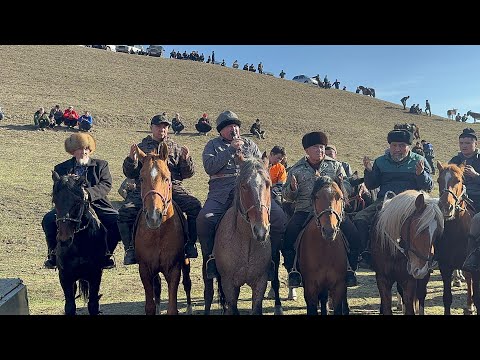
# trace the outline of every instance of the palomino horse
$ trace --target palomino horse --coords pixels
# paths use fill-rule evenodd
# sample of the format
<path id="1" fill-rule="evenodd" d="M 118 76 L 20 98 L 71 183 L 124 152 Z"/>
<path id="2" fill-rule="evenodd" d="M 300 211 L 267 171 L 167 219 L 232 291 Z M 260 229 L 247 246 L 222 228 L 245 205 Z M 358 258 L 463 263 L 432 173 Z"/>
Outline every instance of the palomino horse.
<path id="1" fill-rule="evenodd" d="M 451 286 L 452 273 L 456 269 L 461 269 L 467 256 L 468 240 L 473 213 L 469 208 L 465 199 L 466 193 L 466 189 L 463 180 L 464 164 L 458 166 L 454 164 L 443 165 L 437 160 L 437 167 L 439 171 L 439 175 L 438 179 L 440 195 L 439 206 L 443 213 L 445 221 L 445 229 L 444 234 L 439 243 L 437 249 L 437 256 L 444 287 L 443 292 L 444 314 L 449 316 L 451 312 L 452 297 Z M 473 302 L 478 309 L 480 305 L 480 294 L 479 289 L 480 273 L 471 273 L 464 272 L 467 284 L 467 306 L 463 312 L 470 315 L 473 311 Z M 472 296 L 472 280 L 474 288 Z"/>
<path id="2" fill-rule="evenodd" d="M 252 314 L 261 315 L 263 298 L 267 286 L 268 274 L 271 264 L 271 243 L 269 235 L 270 223 L 271 182 L 268 170 L 268 159 L 265 152 L 261 159 L 253 158 L 245 158 L 241 155 L 236 155 L 236 161 L 240 166 L 240 172 L 237 179 L 233 205 L 227 211 L 221 220 L 216 231 L 213 252 L 216 259 L 216 264 L 219 275 L 218 280 L 224 296 L 219 297 L 226 310 L 225 314 L 239 315 L 237 304 L 241 285 L 248 284 L 252 290 Z M 277 296 L 279 285 L 277 278 L 277 282 L 273 281 L 272 285 Z"/>
<path id="3" fill-rule="evenodd" d="M 174 204 L 172 200 L 172 191 L 171 174 L 167 166 L 168 150 L 166 144 L 162 142 L 158 150 L 158 154 L 145 154 L 140 148 L 136 148 L 139 161 L 143 162 L 140 173 L 143 208 L 140 214 L 135 235 L 135 252 L 139 267 L 139 271 L 145 292 L 145 314 L 153 315 L 160 310 L 161 283 L 159 275 L 160 271 L 165 277 L 168 287 L 168 305 L 167 314 L 172 315 L 178 314 L 177 305 L 177 294 L 181 273 L 183 269 L 183 283 L 187 298 L 187 313 L 191 314 L 192 310 L 190 297 L 191 285 L 189 263 L 184 257 L 184 232 L 179 212 L 174 209 Z"/>
<path id="4" fill-rule="evenodd" d="M 76 281 L 79 280 L 80 293 L 85 301 L 88 297 L 88 310 L 90 315 L 99 315 L 99 293 L 102 274 L 102 263 L 107 250 L 106 239 L 106 230 L 93 211 L 89 207 L 89 202 L 84 200 L 82 188 L 86 183 L 86 178 L 73 175 L 59 176 L 54 170 L 52 176 L 54 182 L 53 193 L 53 201 L 56 211 L 56 222 L 58 227 L 56 252 L 59 277 L 65 298 L 65 315 L 75 315 L 76 311 L 75 296 L 77 285 Z"/>
<path id="5" fill-rule="evenodd" d="M 448 118 L 453 120 L 455 116 L 457 113 L 457 109 L 451 109 L 447 110 L 447 116 Z"/>
<path id="6" fill-rule="evenodd" d="M 339 228 L 344 216 L 345 197 L 338 183 L 328 177 L 322 176 L 316 180 L 312 193 L 312 198 L 314 215 L 309 221 L 297 240 L 299 242 L 297 253 L 299 268 L 304 283 L 304 297 L 306 302 L 308 315 L 318 315 L 317 309 L 320 300 L 321 315 L 327 315 L 327 299 L 330 294 L 335 315 L 348 314 L 348 307 L 346 302 L 347 290 L 345 279 L 347 271 L 347 256 L 345 248 L 343 235 Z"/>
<path id="7" fill-rule="evenodd" d="M 414 304 L 417 298 L 419 303 L 419 313 L 424 314 L 424 302 L 426 295 L 426 288 L 430 275 L 430 270 L 433 266 L 433 258 L 435 242 L 442 236 L 444 224 L 442 214 L 437 204 L 437 199 L 429 198 L 427 194 L 413 190 L 408 190 L 385 201 L 375 220 L 372 230 L 371 247 L 373 268 L 376 272 L 376 279 L 381 299 L 381 313 L 385 315 L 392 315 L 392 287 L 395 281 L 399 284 L 406 315 L 414 315 Z"/>
<path id="8" fill-rule="evenodd" d="M 475 123 L 478 121 L 476 120 L 480 120 L 480 115 L 479 113 L 471 112 L 473 111 L 468 111 L 467 114 L 467 116 L 471 116 L 474 120 L 474 124 Z"/>

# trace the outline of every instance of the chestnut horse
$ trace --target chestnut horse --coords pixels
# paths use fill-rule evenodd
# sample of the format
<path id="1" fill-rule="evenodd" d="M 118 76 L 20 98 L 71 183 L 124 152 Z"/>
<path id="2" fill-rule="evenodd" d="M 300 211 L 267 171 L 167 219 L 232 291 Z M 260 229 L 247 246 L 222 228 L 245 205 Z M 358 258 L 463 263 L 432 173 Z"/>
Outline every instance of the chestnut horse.
<path id="1" fill-rule="evenodd" d="M 176 211 L 172 199 L 172 189 L 171 174 L 167 166 L 168 150 L 167 146 L 162 142 L 158 150 L 158 154 L 145 154 L 140 148 L 136 148 L 139 161 L 143 164 L 140 172 L 141 186 L 141 193 L 143 205 L 139 218 L 135 236 L 135 252 L 139 267 L 139 271 L 145 292 L 145 314 L 154 315 L 159 312 L 161 286 L 159 272 L 164 274 L 168 287 L 168 305 L 167 314 L 172 315 L 178 314 L 177 305 L 177 293 L 180 280 L 181 271 L 183 271 L 183 283 L 187 298 L 187 313 L 191 315 L 191 282 L 189 274 L 190 268 L 188 260 L 184 259 L 184 232 L 180 216 L 184 216 Z"/>
<path id="2" fill-rule="evenodd" d="M 326 176 L 317 178 L 312 193 L 313 215 L 309 220 L 297 239 L 298 243 L 297 258 L 304 285 L 304 296 L 307 307 L 307 315 L 318 315 L 317 309 L 320 300 L 321 315 L 327 315 L 327 300 L 330 295 L 335 316 L 348 313 L 348 307 L 346 302 L 347 290 L 345 279 L 347 271 L 347 256 L 345 248 L 343 234 L 340 230 L 340 225 L 345 215 L 344 211 L 345 203 L 344 195 L 339 184 Z"/>
<path id="3" fill-rule="evenodd" d="M 90 207 L 89 202 L 85 201 L 82 189 L 87 184 L 84 176 L 68 175 L 60 176 L 53 170 L 52 175 L 54 183 L 52 198 L 56 211 L 56 221 L 58 228 L 56 238 L 57 242 L 56 251 L 59 278 L 65 297 L 65 315 L 76 315 L 75 295 L 77 288 L 78 279 L 79 289 L 84 301 L 88 298 L 88 310 L 90 315 L 99 315 L 99 293 L 102 274 L 102 263 L 107 250 L 106 239 L 106 230 Z"/>
<path id="4" fill-rule="evenodd" d="M 267 286 L 268 274 L 271 264 L 271 243 L 269 233 L 270 229 L 271 183 L 268 167 L 268 159 L 265 152 L 262 159 L 252 158 L 245 158 L 241 155 L 236 155 L 236 161 L 240 166 L 240 172 L 237 178 L 233 205 L 229 208 L 221 220 L 216 231 L 213 250 L 219 275 L 217 279 L 224 295 L 220 297 L 221 304 L 225 309 L 225 314 L 239 315 L 237 304 L 241 285 L 248 284 L 252 290 L 252 315 L 262 315 L 262 309 L 263 297 Z M 274 289 L 278 295 L 279 284 L 272 283 Z"/>
<path id="5" fill-rule="evenodd" d="M 392 298 L 391 290 L 395 281 L 399 285 L 406 315 L 414 315 L 414 304 L 418 298 L 419 306 L 419 313 L 423 315 L 427 284 L 430 276 L 430 271 L 435 265 L 433 260 L 434 246 L 443 233 L 444 222 L 442 214 L 438 205 L 438 199 L 430 198 L 427 194 L 413 190 L 408 190 L 384 201 L 382 209 L 378 213 L 372 229 L 371 247 L 373 268 L 376 273 L 376 278 L 381 300 L 381 313 L 385 315 L 392 315 Z"/>
<path id="6" fill-rule="evenodd" d="M 443 165 L 441 162 L 437 161 L 437 167 L 439 171 L 438 181 L 440 194 L 439 206 L 443 213 L 445 221 L 445 231 L 437 250 L 438 261 L 444 287 L 443 292 L 444 314 L 449 316 L 451 312 L 452 297 L 451 286 L 452 273 L 456 269 L 461 269 L 466 258 L 467 254 L 469 233 L 472 220 L 473 212 L 467 205 L 467 201 L 465 200 L 466 190 L 463 180 L 464 172 L 464 164 L 458 166 L 454 164 Z M 467 306 L 464 310 L 465 315 L 473 313 L 473 302 L 478 309 L 480 305 L 480 293 L 479 289 L 480 273 L 472 273 L 464 272 L 467 284 Z M 472 292 L 472 280 L 473 282 L 473 295 Z"/>

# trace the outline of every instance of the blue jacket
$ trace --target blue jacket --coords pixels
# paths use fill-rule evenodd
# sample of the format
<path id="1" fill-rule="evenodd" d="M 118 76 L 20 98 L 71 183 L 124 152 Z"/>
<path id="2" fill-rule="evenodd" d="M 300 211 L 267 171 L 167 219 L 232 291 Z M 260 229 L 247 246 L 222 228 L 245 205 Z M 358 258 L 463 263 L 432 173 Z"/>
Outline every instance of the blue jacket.
<path id="1" fill-rule="evenodd" d="M 92 118 L 92 116 L 91 115 L 85 116 L 87 115 L 82 115 L 78 120 L 79 124 L 80 123 L 85 121 L 88 122 L 91 126 L 93 121 Z"/>
<path id="2" fill-rule="evenodd" d="M 370 190 L 380 187 L 378 198 L 383 198 L 387 191 L 393 191 L 396 195 L 407 190 L 417 190 L 432 191 L 434 184 L 431 175 L 431 169 L 428 162 L 424 161 L 424 170 L 420 175 L 416 175 L 416 163 L 424 157 L 410 151 L 406 158 L 400 162 L 394 162 L 389 153 L 382 155 L 375 160 L 372 171 L 364 170 L 364 180 L 366 187 Z"/>

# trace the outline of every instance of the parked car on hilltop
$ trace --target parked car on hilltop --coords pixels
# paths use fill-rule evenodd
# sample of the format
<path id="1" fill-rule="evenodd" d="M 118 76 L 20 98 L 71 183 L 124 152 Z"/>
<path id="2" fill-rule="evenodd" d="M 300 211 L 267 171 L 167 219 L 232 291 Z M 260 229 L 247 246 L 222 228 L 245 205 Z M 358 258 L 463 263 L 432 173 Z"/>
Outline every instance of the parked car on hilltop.
<path id="1" fill-rule="evenodd" d="M 147 49 L 146 50 L 147 55 L 151 56 L 162 57 L 164 52 L 164 48 L 162 46 L 158 45 L 149 45 Z"/>
<path id="2" fill-rule="evenodd" d="M 115 52 L 116 50 L 116 46 L 114 45 L 91 45 L 93 49 L 94 48 L 102 49 L 104 50 L 111 51 Z"/>
<path id="3" fill-rule="evenodd" d="M 127 53 L 132 54 L 143 54 L 143 49 L 142 45 L 116 45 L 116 51 L 119 52 Z"/>
<path id="4" fill-rule="evenodd" d="M 296 75 L 292 80 L 297 82 L 311 84 L 318 86 L 318 82 L 315 78 L 311 77 L 308 77 L 304 75 Z"/>

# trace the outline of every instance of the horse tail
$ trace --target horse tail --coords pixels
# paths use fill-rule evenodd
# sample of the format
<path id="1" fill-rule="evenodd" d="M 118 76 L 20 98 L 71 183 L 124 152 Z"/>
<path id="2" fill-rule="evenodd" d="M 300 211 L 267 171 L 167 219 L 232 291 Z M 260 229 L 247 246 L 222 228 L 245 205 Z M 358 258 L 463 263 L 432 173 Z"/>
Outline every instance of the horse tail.
<path id="1" fill-rule="evenodd" d="M 83 280 L 79 280 L 79 294 L 82 298 L 84 302 L 88 302 L 87 301 L 89 297 L 89 286 L 87 281 Z"/>
<path id="2" fill-rule="evenodd" d="M 217 300 L 222 309 L 223 313 L 225 313 L 226 307 L 226 301 L 225 297 L 221 284 L 221 278 L 220 274 L 217 273 L 218 294 L 218 296 Z"/>

